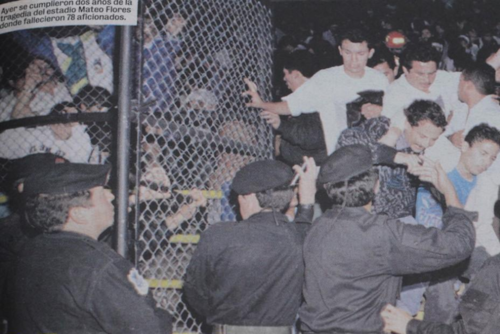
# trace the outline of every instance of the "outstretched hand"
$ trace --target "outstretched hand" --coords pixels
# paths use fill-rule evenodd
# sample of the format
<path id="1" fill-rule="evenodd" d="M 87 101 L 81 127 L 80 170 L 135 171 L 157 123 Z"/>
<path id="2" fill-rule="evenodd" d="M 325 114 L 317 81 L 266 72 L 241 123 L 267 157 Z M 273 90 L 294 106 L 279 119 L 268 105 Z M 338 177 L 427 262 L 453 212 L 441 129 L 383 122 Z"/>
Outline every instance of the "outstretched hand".
<path id="1" fill-rule="evenodd" d="M 247 78 L 244 78 L 244 83 L 248 86 L 248 90 L 242 93 L 243 96 L 250 96 L 251 100 L 250 102 L 245 105 L 248 107 L 262 108 L 264 102 L 261 98 L 258 92 L 257 86 L 254 82 Z"/>
<path id="2" fill-rule="evenodd" d="M 412 174 L 414 174 L 414 170 L 415 170 L 421 166 L 422 162 L 422 157 L 418 155 L 408 153 L 398 152 L 395 157 L 394 160 L 395 163 L 400 164 L 407 166 L 407 171 Z"/>
<path id="3" fill-rule="evenodd" d="M 318 175 L 319 171 L 313 158 L 303 157 L 306 167 L 304 171 L 301 166 L 295 165 L 293 168 L 295 172 L 299 175 L 299 200 L 300 204 L 314 204 L 315 200 L 315 195 L 317 190 L 316 186 L 316 182 Z"/>

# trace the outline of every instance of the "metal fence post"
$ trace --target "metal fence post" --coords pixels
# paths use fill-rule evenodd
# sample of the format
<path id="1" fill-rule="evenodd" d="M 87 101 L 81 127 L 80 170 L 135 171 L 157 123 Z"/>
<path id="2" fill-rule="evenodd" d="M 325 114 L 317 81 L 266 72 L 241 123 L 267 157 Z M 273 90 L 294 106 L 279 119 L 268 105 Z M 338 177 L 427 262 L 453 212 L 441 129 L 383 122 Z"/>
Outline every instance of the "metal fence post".
<path id="1" fill-rule="evenodd" d="M 129 186 L 128 182 L 129 166 L 130 128 L 131 90 L 132 66 L 132 27 L 128 26 L 120 27 L 121 36 L 120 41 L 119 74 L 118 99 L 118 120 L 117 143 L 117 194 L 116 198 L 117 208 L 117 216 L 115 230 L 115 250 L 123 256 L 127 257 L 127 237 L 128 215 L 128 192 Z"/>

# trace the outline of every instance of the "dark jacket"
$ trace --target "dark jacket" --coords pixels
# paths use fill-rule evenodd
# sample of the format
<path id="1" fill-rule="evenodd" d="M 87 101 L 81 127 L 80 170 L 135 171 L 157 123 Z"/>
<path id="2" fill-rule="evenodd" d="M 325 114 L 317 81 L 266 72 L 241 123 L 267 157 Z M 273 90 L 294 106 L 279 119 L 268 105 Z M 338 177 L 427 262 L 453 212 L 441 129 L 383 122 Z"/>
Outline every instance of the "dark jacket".
<path id="1" fill-rule="evenodd" d="M 415 320 L 411 320 L 407 327 L 407 334 L 495 334 L 500 333 L 500 254 L 487 261 L 472 282 L 471 285 L 463 297 L 459 307 L 460 314 L 462 319 L 454 324 L 450 325 Z"/>
<path id="2" fill-rule="evenodd" d="M 454 264 L 468 257 L 474 248 L 475 232 L 472 222 L 473 214 L 457 208 L 449 208 L 443 217 L 446 227 L 442 230 L 414 225 L 407 225 L 383 215 L 373 215 L 363 208 L 335 207 L 328 211 L 314 223 L 304 243 L 305 283 L 303 292 L 305 301 L 301 307 L 299 314 L 303 324 L 302 330 L 320 333 L 380 333 L 383 326 L 380 311 L 388 303 L 394 304 L 399 293 L 401 282 L 400 275 L 430 271 Z"/>
<path id="3" fill-rule="evenodd" d="M 398 142 L 396 149 L 391 148 L 377 142 L 389 129 L 390 120 L 385 117 L 378 117 L 363 122 L 360 126 L 347 129 L 342 132 L 337 143 L 337 148 L 349 145 L 358 144 L 367 145 L 376 159 L 384 163 L 378 166 L 379 174 L 380 188 L 373 202 L 373 212 L 379 214 L 385 214 L 392 218 L 402 218 L 408 216 L 414 215 L 417 188 L 419 183 L 418 179 L 414 176 L 407 173 L 406 166 L 393 164 L 393 159 L 397 151 L 407 153 L 411 153 L 411 149 L 405 143 L 403 135 Z M 392 151 L 392 160 L 385 159 L 379 159 L 380 152 L 386 153 Z"/>
<path id="4" fill-rule="evenodd" d="M 295 322 L 298 309 L 302 299 L 301 294 L 303 279 L 302 243 L 309 224 L 287 222 L 287 217 L 280 213 L 262 212 L 253 215 L 246 220 L 239 222 L 226 222 L 213 225 L 204 232 L 188 267 L 183 290 L 191 307 L 210 324 L 219 324 L 257 326 L 292 326 Z"/>
<path id="5" fill-rule="evenodd" d="M 107 333 L 146 333 L 151 334 L 170 333 L 172 329 L 171 316 L 165 311 L 155 307 L 155 302 L 149 293 L 147 283 L 132 265 L 105 244 L 80 234 L 65 232 L 58 232 L 39 236 L 27 242 L 16 263 L 8 281 L 7 299 L 8 305 L 9 329 L 10 333 L 56 333 L 60 334 Z"/>
<path id="6" fill-rule="evenodd" d="M 327 157 L 326 143 L 324 138 L 322 125 L 320 117 L 318 113 L 313 113 L 309 114 L 303 114 L 296 117 L 291 117 L 287 119 L 282 119 L 279 128 L 276 130 L 282 135 L 280 149 L 281 156 L 286 163 L 290 165 L 302 165 L 304 156 L 313 157 L 317 165 L 321 165 Z"/>

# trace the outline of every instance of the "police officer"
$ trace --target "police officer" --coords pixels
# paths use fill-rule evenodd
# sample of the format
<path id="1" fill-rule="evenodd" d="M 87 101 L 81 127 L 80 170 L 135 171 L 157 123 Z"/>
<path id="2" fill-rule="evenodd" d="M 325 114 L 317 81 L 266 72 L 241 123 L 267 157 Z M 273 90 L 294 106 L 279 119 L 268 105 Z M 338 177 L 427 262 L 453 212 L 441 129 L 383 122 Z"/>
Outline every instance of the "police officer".
<path id="1" fill-rule="evenodd" d="M 384 326 L 379 312 L 386 304 L 395 302 L 401 283 L 400 275 L 436 270 L 457 263 L 470 255 L 474 247 L 475 235 L 472 220 L 474 215 L 462 210 L 453 186 L 441 168 L 433 174 L 423 167 L 414 171 L 426 181 L 431 181 L 445 196 L 448 209 L 443 218 L 446 227 L 442 230 L 420 226 L 406 225 L 396 219 L 370 213 L 370 208 L 376 192 L 378 173 L 372 166 L 372 153 L 365 145 L 351 145 L 340 148 L 327 158 L 318 177 L 318 183 L 323 185 L 334 204 L 333 208 L 327 211 L 314 223 L 304 243 L 305 279 L 304 292 L 304 302 L 299 311 L 303 333 L 381 333 Z"/>
<path id="2" fill-rule="evenodd" d="M 300 303 L 303 278 L 302 241 L 312 218 L 315 191 L 316 167 L 313 159 L 307 158 L 305 173 L 297 165 L 293 168 L 301 176 L 299 186 L 299 212 L 294 222 L 290 223 L 285 215 L 281 213 L 290 202 L 294 194 L 293 190 L 290 186 L 294 174 L 291 168 L 282 162 L 270 160 L 254 162 L 242 168 L 236 175 L 231 186 L 238 195 L 241 216 L 245 220 L 238 222 L 226 222 L 213 225 L 204 232 L 188 267 L 185 279 L 184 292 L 191 307 L 211 325 L 214 325 L 213 333 L 240 334 L 256 333 L 279 334 L 290 334 L 292 330 Z"/>
<path id="3" fill-rule="evenodd" d="M 64 163 L 58 164 L 30 175 L 24 180 L 25 212 L 28 223 L 44 233 L 26 242 L 8 278 L 7 296 L 9 331 L 15 333 L 170 333 L 172 329 L 171 317 L 166 311 L 156 308 L 154 300 L 148 292 L 148 284 L 131 263 L 116 253 L 106 245 L 97 241 L 100 234 L 113 224 L 114 210 L 112 202 L 114 198 L 110 191 L 104 188 L 109 174 L 109 166 Z"/>

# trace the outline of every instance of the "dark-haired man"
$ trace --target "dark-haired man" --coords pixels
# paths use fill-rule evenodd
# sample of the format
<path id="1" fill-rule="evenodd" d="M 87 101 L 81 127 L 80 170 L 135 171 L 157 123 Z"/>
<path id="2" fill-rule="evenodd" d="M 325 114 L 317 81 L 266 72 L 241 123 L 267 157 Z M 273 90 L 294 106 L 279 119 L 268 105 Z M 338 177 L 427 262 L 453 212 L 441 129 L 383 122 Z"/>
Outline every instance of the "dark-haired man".
<path id="1" fill-rule="evenodd" d="M 473 128 L 467 135 L 462 145 L 458 166 L 446 174 L 454 186 L 461 204 L 465 205 L 470 193 L 477 183 L 478 176 L 486 171 L 495 161 L 500 150 L 500 131 L 483 123 Z M 440 281 L 434 283 L 426 291 L 425 318 L 429 320 L 436 320 L 447 323 L 452 321 L 458 301 L 455 294 L 454 285 L 457 276 L 462 275 L 466 268 L 468 278 L 473 276 L 482 263 L 488 256 L 484 249 L 478 248 L 469 263 L 464 263 L 459 267 L 448 270 L 433 278 Z M 425 183 L 418 189 L 416 205 L 416 220 L 419 225 L 430 227 L 442 228 L 443 203 L 441 197 L 437 196 L 430 184 Z M 396 305 L 415 315 L 419 311 L 422 297 L 428 282 L 424 279 L 420 278 L 418 283 L 403 288 L 401 295 L 401 302 Z"/>
<path id="2" fill-rule="evenodd" d="M 477 124 L 484 123 L 500 131 L 500 107 L 493 95 L 495 82 L 495 70 L 486 64 L 478 64 L 463 71 L 460 77 L 458 96 L 468 107 L 468 111 L 456 114 L 450 124 L 450 128 L 447 132 L 448 137 L 455 146 L 460 147 L 464 139 Z M 498 191 L 500 184 L 500 160 L 497 159 L 487 171 L 478 177 L 477 185 L 470 195 L 465 207 L 470 210 L 479 211 L 479 216 L 476 224 L 477 246 L 483 246 L 491 256 L 500 253 L 500 243 L 495 233 L 492 223 L 494 218 L 493 209 L 498 196 Z"/>
<path id="3" fill-rule="evenodd" d="M 169 333 L 172 329 L 171 316 L 165 311 L 155 307 L 155 302 L 149 293 L 148 284 L 131 264 L 104 244 L 97 241 L 98 236 L 113 224 L 114 210 L 112 202 L 114 196 L 104 188 L 109 174 L 109 167 L 104 165 L 65 164 L 59 164 L 32 174 L 24 180 L 25 212 L 29 224 L 43 233 L 27 242 L 14 265 L 7 284 L 7 297 L 9 329 L 12 333 Z"/>
<path id="4" fill-rule="evenodd" d="M 458 82 L 460 74 L 438 70 L 439 59 L 439 55 L 432 46 L 425 44 L 415 44 L 407 47 L 404 52 L 401 59 L 401 64 L 404 74 L 390 85 L 384 98 L 384 103 L 382 115 L 391 118 L 396 115 L 401 114 L 405 108 L 415 100 L 420 99 L 431 100 L 439 104 L 447 117 L 453 109 L 454 110 L 460 107 L 457 95 Z"/>
<path id="5" fill-rule="evenodd" d="M 286 163 L 292 166 L 297 164 L 301 164 L 304 156 L 313 157 L 318 166 L 327 158 L 325 143 L 319 113 L 307 113 L 285 119 L 280 118 L 280 115 L 267 111 L 263 111 L 261 115 L 281 136 L 279 147 L 280 156 Z M 283 78 L 288 88 L 293 92 L 297 90 L 313 76 L 315 72 L 314 56 L 306 50 L 299 50 L 293 52 L 284 59 L 283 73 L 285 74 Z"/>
<path id="6" fill-rule="evenodd" d="M 380 73 L 366 66 L 368 60 L 374 53 L 370 38 L 365 31 L 356 29 L 348 31 L 342 36 L 339 51 L 343 60 L 343 65 L 329 68 L 318 72 L 306 83 L 293 93 L 283 98 L 283 102 L 265 102 L 260 98 L 255 84 L 246 79 L 249 90 L 243 93 L 251 97 L 251 102 L 247 106 L 263 109 L 276 114 L 297 116 L 303 113 L 318 112 L 320 115 L 328 153 L 333 152 L 339 135 L 347 127 L 346 104 L 358 98 L 358 92 L 369 90 L 385 90 L 388 84 L 387 79 Z"/>
<path id="7" fill-rule="evenodd" d="M 427 100 L 417 100 L 410 104 L 405 111 L 407 117 L 405 121 L 404 130 L 398 139 L 395 149 L 389 147 L 379 143 L 378 140 L 389 130 L 389 118 L 381 117 L 370 119 L 358 127 L 347 129 L 341 134 L 338 143 L 338 147 L 356 144 L 362 144 L 368 146 L 374 154 L 387 154 L 390 165 L 379 166 L 380 190 L 374 200 L 372 209 L 374 213 L 385 214 L 392 218 L 400 218 L 412 216 L 415 206 L 416 187 L 419 181 L 407 173 L 407 167 L 411 169 L 418 164 L 419 159 L 416 154 L 421 154 L 435 143 L 444 131 L 447 124 L 443 111 L 438 104 Z"/>
<path id="8" fill-rule="evenodd" d="M 330 156 L 321 168 L 318 183 L 324 186 L 335 206 L 317 220 L 309 232 L 304 244 L 305 277 L 304 302 L 299 311 L 303 333 L 327 333 L 331 334 L 350 333 L 381 333 L 383 325 L 379 313 L 389 300 L 395 302 L 400 286 L 400 275 L 429 271 L 451 265 L 469 256 L 474 246 L 474 228 L 472 224 L 472 214 L 458 208 L 460 204 L 453 187 L 441 168 L 439 177 L 435 179 L 436 186 L 445 196 L 449 208 L 444 217 L 446 227 L 442 230 L 404 224 L 393 218 L 369 213 L 377 190 L 377 171 L 372 168 L 372 161 L 383 163 L 378 157 L 373 157 L 369 149 L 362 145 L 352 145 L 340 148 Z"/>
<path id="9" fill-rule="evenodd" d="M 312 158 L 306 158 L 307 169 L 304 173 L 298 165 L 293 168 L 300 174 L 299 193 L 300 200 L 299 213 L 294 223 L 290 223 L 287 218 L 281 211 L 287 207 L 292 199 L 294 192 L 290 185 L 294 175 L 291 168 L 282 162 L 270 160 L 254 162 L 242 168 L 233 179 L 232 188 L 238 195 L 241 216 L 244 220 L 240 222 L 227 222 L 213 225 L 204 232 L 188 267 L 185 279 L 184 292 L 190 305 L 210 325 L 214 325 L 213 334 L 248 334 L 255 333 L 278 334 L 290 334 L 302 299 L 301 294 L 303 279 L 302 242 L 311 219 L 315 193 L 316 167 Z"/>
<path id="10" fill-rule="evenodd" d="M 385 75 L 388 80 L 390 84 L 395 81 L 397 73 L 398 73 L 399 65 L 396 64 L 395 57 L 387 48 L 383 47 L 377 49 L 373 56 L 368 60 L 368 66 L 380 72 Z"/>

